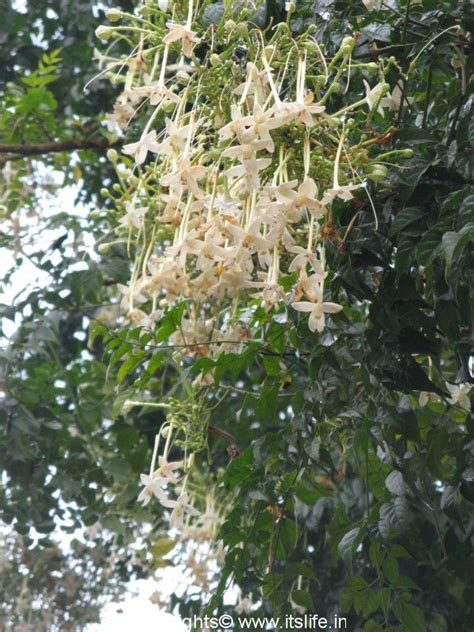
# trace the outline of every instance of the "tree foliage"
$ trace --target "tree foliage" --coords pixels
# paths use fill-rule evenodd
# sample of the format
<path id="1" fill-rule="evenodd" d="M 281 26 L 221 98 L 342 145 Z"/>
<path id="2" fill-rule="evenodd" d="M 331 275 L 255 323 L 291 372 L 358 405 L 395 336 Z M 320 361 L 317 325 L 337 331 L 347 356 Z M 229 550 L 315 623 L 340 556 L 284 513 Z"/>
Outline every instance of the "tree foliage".
<path id="1" fill-rule="evenodd" d="M 2 245 L 14 251 L 15 264 L 5 277 L 6 284 L 28 260 L 47 280 L 20 293 L 12 305 L 2 305 L 2 316 L 16 322 L 16 333 L 1 355 L 3 388 L 0 446 L 6 485 L 0 489 L 1 519 L 16 531 L 35 556 L 48 556 L 59 518 L 68 520 L 66 530 L 100 523 L 121 576 L 152 574 L 167 564 L 187 562 L 200 592 L 170 599 L 182 615 L 231 610 L 222 598 L 231 581 L 255 601 L 254 611 L 275 616 L 302 609 L 332 618 L 335 612 L 348 617 L 348 630 L 469 631 L 472 620 L 473 428 L 467 391 L 472 380 L 470 287 L 472 278 L 473 202 L 472 46 L 470 39 L 474 17 L 469 2 L 401 1 L 386 4 L 322 0 L 298 3 L 288 22 L 295 38 L 315 25 L 314 35 L 328 59 L 337 53 L 345 36 L 358 32 L 352 63 L 389 63 L 387 82 L 401 94 L 389 135 L 386 120 L 374 112 L 366 137 L 375 154 L 414 149 L 413 158 L 395 161 L 372 189 L 372 200 L 363 195 L 335 204 L 333 224 L 325 239 L 331 299 L 345 305 L 322 332 L 310 332 L 306 316 L 288 308 L 287 316 L 255 307 L 252 339 L 237 350 L 183 355 L 172 340 L 181 327 L 185 303 L 168 308 L 152 327 L 126 325 L 119 314 L 117 285 L 128 282 L 130 264 L 126 244 L 109 237 L 121 218 L 112 205 L 122 192 L 110 161 L 92 151 L 29 159 L 5 151 L 2 196 L 3 212 L 11 227 L 1 235 Z M 119 137 L 102 123 L 112 109 L 114 91 L 100 78 L 83 97 L 82 87 L 91 77 L 93 29 L 104 20 L 88 2 L 74 3 L 80 19 L 69 21 L 63 1 L 46 13 L 40 3 L 29 3 L 26 15 L 8 7 L 2 79 L 6 96 L 0 114 L 1 143 L 13 145 L 92 138 L 115 144 Z M 219 514 L 217 524 L 198 548 L 169 534 L 167 514 L 157 503 L 137 504 L 139 475 L 149 467 L 157 434 L 168 421 L 170 408 L 180 422 L 196 428 L 201 442 L 193 491 L 199 511 Z M 36 209 L 48 186 L 32 189 L 43 164 L 65 176 L 60 186 L 74 185 L 83 200 L 92 200 L 101 207 L 86 216 L 66 209 L 44 213 Z M 203 547 L 216 540 L 223 544 L 212 571 L 202 580 L 196 571 Z M 263 27 L 288 19 L 282 2 L 267 2 L 256 20 Z M 340 107 L 360 97 L 360 82 L 341 79 Z M 148 117 L 140 111 L 119 142 L 134 142 Z M 44 246 L 24 218 L 34 216 L 56 241 Z M 207 3 L 207 18 L 218 25 L 225 3 Z M 365 125 L 368 111 L 361 108 L 350 115 Z M 130 546 L 146 532 L 137 557 Z M 120 40 L 121 54 L 131 42 Z M 197 61 L 208 53 L 196 48 Z"/>

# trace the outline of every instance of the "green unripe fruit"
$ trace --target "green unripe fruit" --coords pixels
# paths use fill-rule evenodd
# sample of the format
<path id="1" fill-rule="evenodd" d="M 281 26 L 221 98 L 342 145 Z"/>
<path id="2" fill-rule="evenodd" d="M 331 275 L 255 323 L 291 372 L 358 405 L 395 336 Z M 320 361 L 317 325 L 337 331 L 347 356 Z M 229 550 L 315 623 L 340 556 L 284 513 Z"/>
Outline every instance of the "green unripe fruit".
<path id="1" fill-rule="evenodd" d="M 370 62 L 370 63 L 365 64 L 365 68 L 369 71 L 377 71 L 378 69 L 378 64 L 374 62 Z"/>
<path id="2" fill-rule="evenodd" d="M 211 66 L 215 67 L 219 65 L 221 63 L 221 59 L 219 55 L 215 53 L 213 53 L 210 57 L 210 62 Z"/>
<path id="3" fill-rule="evenodd" d="M 112 187 L 114 191 L 119 192 L 121 192 L 121 188 L 120 184 L 116 183 L 114 183 Z"/>
<path id="4" fill-rule="evenodd" d="M 100 244 L 98 248 L 99 253 L 101 254 L 105 254 L 109 252 L 110 248 L 111 247 L 107 244 Z"/>
<path id="5" fill-rule="evenodd" d="M 111 197 L 109 190 L 106 188 L 101 188 L 100 191 L 100 195 L 105 198 Z"/>
<path id="6" fill-rule="evenodd" d="M 414 156 L 414 150 L 409 148 L 402 150 L 401 154 L 403 157 L 410 158 Z"/>
<path id="7" fill-rule="evenodd" d="M 232 31 L 235 28 L 236 24 L 234 20 L 227 20 L 224 25 L 224 29 L 228 32 Z"/>

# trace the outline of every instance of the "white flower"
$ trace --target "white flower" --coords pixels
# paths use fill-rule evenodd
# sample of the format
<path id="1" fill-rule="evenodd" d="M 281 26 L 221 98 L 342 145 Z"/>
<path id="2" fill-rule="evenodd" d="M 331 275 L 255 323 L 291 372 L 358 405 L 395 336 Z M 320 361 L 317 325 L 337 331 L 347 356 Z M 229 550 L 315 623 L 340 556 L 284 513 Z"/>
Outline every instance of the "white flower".
<path id="1" fill-rule="evenodd" d="M 362 1 L 364 5 L 367 9 L 368 11 L 372 11 L 376 8 L 377 2 L 377 0 L 362 0 Z"/>
<path id="2" fill-rule="evenodd" d="M 458 385 L 454 384 L 446 383 L 446 386 L 451 394 L 451 398 L 447 402 L 452 405 L 458 405 L 466 411 L 470 411 L 471 407 L 471 403 L 468 394 L 473 386 L 467 383 Z"/>
<path id="3" fill-rule="evenodd" d="M 325 274 L 321 264 L 316 255 L 312 252 L 300 246 L 287 246 L 286 249 L 290 252 L 296 254 L 296 255 L 287 269 L 290 273 L 301 269 L 306 270 L 307 265 L 309 264 L 313 270 L 318 276 L 318 281 L 324 280 Z"/>
<path id="4" fill-rule="evenodd" d="M 169 1 L 170 0 L 158 0 L 158 6 L 161 11 L 166 12 L 168 11 Z"/>
<path id="5" fill-rule="evenodd" d="M 134 156 L 136 164 L 142 164 L 146 159 L 148 152 L 158 153 L 159 149 L 159 146 L 156 140 L 156 131 L 151 131 L 143 136 L 139 141 L 125 145 L 122 150 L 125 154 Z"/>
<path id="6" fill-rule="evenodd" d="M 148 210 L 148 207 L 136 207 L 132 202 L 127 202 L 125 207 L 126 209 L 126 213 L 119 221 L 120 226 L 128 229 L 135 228 L 140 229 L 143 224 L 143 220 L 145 215 Z"/>
<path id="7" fill-rule="evenodd" d="M 370 112 L 377 105 L 377 112 L 383 116 L 384 116 L 384 112 L 381 98 L 388 90 L 388 85 L 384 83 L 379 83 L 371 89 L 366 80 L 363 80 L 364 85 L 366 90 L 366 101 L 369 107 Z"/>
<path id="8" fill-rule="evenodd" d="M 335 198 L 339 198 L 343 200 L 343 201 L 347 201 L 353 198 L 352 191 L 359 189 L 361 185 L 355 185 L 351 184 L 340 186 L 326 190 L 321 201 L 321 205 L 326 205 L 332 203 Z"/>
<path id="9" fill-rule="evenodd" d="M 313 115 L 322 114 L 325 110 L 325 106 L 312 103 L 314 99 L 314 94 L 310 93 L 304 100 L 300 101 L 283 103 L 282 112 L 287 114 L 287 122 L 293 121 L 297 123 L 303 123 L 308 128 L 314 127 Z"/>
<path id="10" fill-rule="evenodd" d="M 170 22 L 166 23 L 166 25 L 170 32 L 162 39 L 165 44 L 174 42 L 182 39 L 182 45 L 183 53 L 186 57 L 190 58 L 195 44 L 200 42 L 200 38 L 196 37 L 196 32 L 192 31 L 186 26 Z"/>
<path id="11" fill-rule="evenodd" d="M 249 615 L 252 613 L 252 609 L 254 605 L 251 595 L 244 596 L 240 595 L 239 600 L 237 604 L 234 608 L 234 610 L 239 617 L 241 614 Z"/>
<path id="12" fill-rule="evenodd" d="M 176 469 L 181 469 L 185 466 L 183 461 L 175 462 L 168 462 L 166 458 L 160 455 L 159 460 L 159 467 L 156 472 L 159 477 L 161 477 L 170 483 L 175 484 L 178 482 L 178 479 L 174 473 Z"/>
<path id="13" fill-rule="evenodd" d="M 167 174 L 161 178 L 160 183 L 162 186 L 169 187 L 175 187 L 179 191 L 186 187 L 198 198 L 202 196 L 202 193 L 199 188 L 197 181 L 201 178 L 208 172 L 208 168 L 201 165 L 192 165 L 188 157 L 183 157 L 173 172 Z"/>
<path id="14" fill-rule="evenodd" d="M 190 124 L 182 126 L 177 126 L 175 122 L 166 117 L 165 122 L 167 135 L 164 141 L 159 144 L 159 151 L 160 155 L 165 155 L 172 156 L 174 152 L 178 152 L 184 148 L 190 132 L 191 126 Z"/>
<path id="15" fill-rule="evenodd" d="M 311 331 L 323 331 L 325 324 L 325 313 L 337 313 L 342 310 L 342 306 L 331 302 L 323 302 L 321 288 L 316 290 L 313 286 L 311 293 L 310 291 L 312 301 L 297 301 L 292 303 L 292 307 L 298 311 L 309 313 L 309 322 L 308 324 Z"/>
<path id="16" fill-rule="evenodd" d="M 163 81 L 159 81 L 154 84 L 151 84 L 135 89 L 136 94 L 141 95 L 148 95 L 150 100 L 150 104 L 154 106 L 158 105 L 160 102 L 168 100 L 177 104 L 181 103 L 181 97 L 166 87 Z"/>
<path id="17" fill-rule="evenodd" d="M 189 497 L 187 492 L 183 492 L 178 498 L 177 500 L 167 500 L 161 503 L 165 507 L 173 509 L 170 519 L 170 527 L 172 528 L 181 529 L 184 525 L 184 518 L 185 514 L 189 514 L 191 516 L 199 516 L 200 514 L 193 506 L 189 504 Z"/>
<path id="18" fill-rule="evenodd" d="M 414 102 L 414 97 L 403 96 L 403 94 L 400 82 L 398 82 L 395 86 L 392 92 L 389 96 L 383 97 L 380 102 L 380 106 L 384 108 L 385 107 L 392 111 L 397 111 L 399 108 L 403 97 L 404 101 L 410 104 Z"/>
<path id="19" fill-rule="evenodd" d="M 150 475 L 145 474 L 141 474 L 140 477 L 141 482 L 144 488 L 140 493 L 137 500 L 145 506 L 149 503 L 152 497 L 155 496 L 162 502 L 168 498 L 162 488 L 167 481 L 166 479 L 158 476 L 156 471 Z"/>
<path id="20" fill-rule="evenodd" d="M 307 608 L 303 606 L 296 604 L 292 598 L 291 596 L 290 599 L 290 604 L 292 608 L 298 615 L 302 616 L 307 612 Z"/>
<path id="21" fill-rule="evenodd" d="M 275 190 L 275 196 L 278 201 L 297 209 L 308 209 L 314 217 L 319 217 L 324 214 L 327 210 L 323 204 L 317 198 L 318 189 L 315 181 L 311 178 L 307 177 L 296 189 L 297 181 L 292 181 L 281 184 Z"/>
<path id="22" fill-rule="evenodd" d="M 419 400 L 418 401 L 420 406 L 423 407 L 427 405 L 429 401 L 435 402 L 439 402 L 440 401 L 440 397 L 435 393 L 422 391 L 419 396 Z"/>

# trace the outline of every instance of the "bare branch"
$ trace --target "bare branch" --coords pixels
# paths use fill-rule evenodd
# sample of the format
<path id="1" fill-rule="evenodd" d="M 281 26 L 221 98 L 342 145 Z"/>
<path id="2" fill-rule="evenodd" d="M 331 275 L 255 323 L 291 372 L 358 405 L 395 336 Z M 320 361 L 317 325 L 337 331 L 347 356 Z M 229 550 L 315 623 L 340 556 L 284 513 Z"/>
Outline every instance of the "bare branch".
<path id="1" fill-rule="evenodd" d="M 88 139 L 87 140 L 79 139 L 73 139 L 65 141 L 54 141 L 41 143 L 23 144 L 16 144 L 0 143 L 0 154 L 6 154 L 10 157 L 22 157 L 67 151 L 92 149 L 97 150 L 105 150 L 113 146 L 116 143 L 110 143 L 106 138 Z"/>

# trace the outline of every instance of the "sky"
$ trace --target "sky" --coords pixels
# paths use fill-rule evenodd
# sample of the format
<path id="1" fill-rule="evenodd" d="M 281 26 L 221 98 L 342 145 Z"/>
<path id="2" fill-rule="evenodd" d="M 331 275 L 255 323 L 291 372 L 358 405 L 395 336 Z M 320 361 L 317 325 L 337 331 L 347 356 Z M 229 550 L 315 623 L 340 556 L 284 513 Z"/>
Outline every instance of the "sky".
<path id="1" fill-rule="evenodd" d="M 122 604 L 111 604 L 103 610 L 102 620 L 101 624 L 95 624 L 87 626 L 87 632 L 131 632 L 136 628 L 137 632 L 156 632 L 166 630 L 166 632 L 186 632 L 187 628 L 178 618 L 160 611 L 158 607 L 150 602 L 149 597 L 156 588 L 156 583 L 151 580 L 141 580 L 133 583 L 132 588 L 141 594 L 134 597 L 128 597 Z"/>

